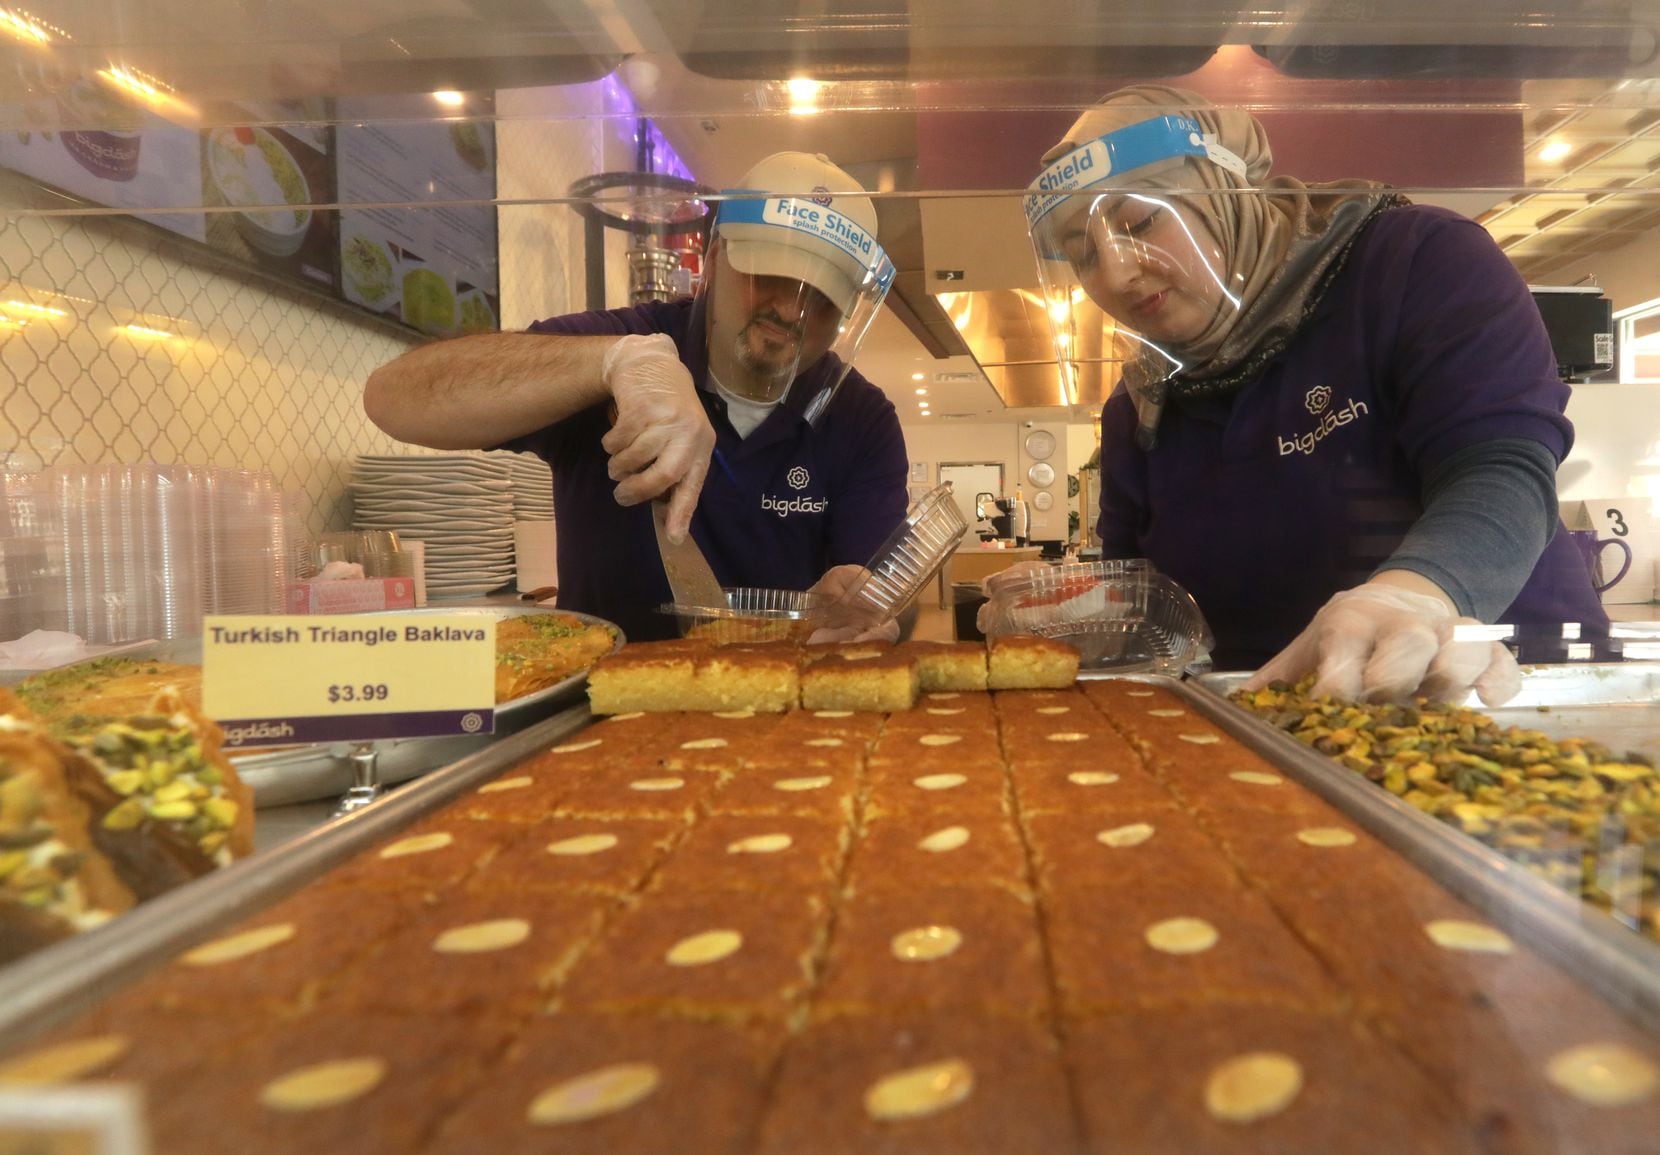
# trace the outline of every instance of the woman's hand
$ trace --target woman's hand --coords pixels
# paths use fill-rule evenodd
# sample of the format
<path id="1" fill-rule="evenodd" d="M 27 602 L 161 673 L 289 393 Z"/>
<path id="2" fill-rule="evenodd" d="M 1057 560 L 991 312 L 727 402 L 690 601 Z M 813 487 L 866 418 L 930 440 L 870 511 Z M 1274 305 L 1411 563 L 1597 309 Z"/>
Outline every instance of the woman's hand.
<path id="1" fill-rule="evenodd" d="M 669 337 L 660 335 L 621 337 L 605 355 L 602 372 L 617 413 L 601 444 L 610 457 L 607 474 L 618 483 L 614 497 L 623 506 L 636 505 L 668 492 L 667 528 L 671 540 L 682 541 L 687 534 L 715 444 L 715 434 L 697 394 L 696 387 Z"/>
<path id="2" fill-rule="evenodd" d="M 1274 681 L 1295 682 L 1310 672 L 1317 676 L 1312 693 L 1360 701 L 1403 700 L 1417 693 L 1448 702 L 1462 702 L 1473 688 L 1487 706 L 1496 706 L 1512 698 L 1520 690 L 1520 672 L 1513 656 L 1501 643 L 1485 639 L 1460 640 L 1457 627 L 1480 624 L 1475 619 L 1458 617 L 1444 599 L 1386 582 L 1374 581 L 1332 596 L 1301 634 L 1243 685 L 1249 691 Z"/>

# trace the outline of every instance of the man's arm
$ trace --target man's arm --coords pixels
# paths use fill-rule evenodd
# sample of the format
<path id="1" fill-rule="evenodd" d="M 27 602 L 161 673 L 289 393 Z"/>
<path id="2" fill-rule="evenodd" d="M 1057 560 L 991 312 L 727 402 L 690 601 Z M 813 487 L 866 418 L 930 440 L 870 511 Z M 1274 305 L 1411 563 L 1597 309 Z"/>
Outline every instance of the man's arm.
<path id="1" fill-rule="evenodd" d="M 557 422 L 612 396 L 601 371 L 605 355 L 620 338 L 613 336 L 581 336 L 523 333 L 495 333 L 463 336 L 418 347 L 373 371 L 366 384 L 363 402 L 366 414 L 379 428 L 398 440 L 437 449 L 479 449 L 492 447 Z"/>

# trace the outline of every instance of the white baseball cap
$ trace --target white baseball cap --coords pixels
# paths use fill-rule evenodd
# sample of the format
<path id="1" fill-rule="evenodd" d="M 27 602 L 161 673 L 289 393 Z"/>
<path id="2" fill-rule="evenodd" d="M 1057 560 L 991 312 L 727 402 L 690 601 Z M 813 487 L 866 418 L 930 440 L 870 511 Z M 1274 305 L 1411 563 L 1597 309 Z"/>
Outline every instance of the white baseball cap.
<path id="1" fill-rule="evenodd" d="M 782 229 L 766 224 L 730 219 L 739 214 L 729 211 L 727 220 L 716 223 L 729 262 L 736 271 L 751 275 L 771 275 L 803 281 L 822 292 L 844 313 L 852 311 L 868 280 L 869 265 L 845 246 L 798 229 Z M 876 242 L 877 218 L 873 203 L 860 183 L 821 154 L 786 151 L 769 155 L 750 169 L 730 192 L 748 191 L 797 198 L 825 210 L 824 217 L 837 216 Z"/>

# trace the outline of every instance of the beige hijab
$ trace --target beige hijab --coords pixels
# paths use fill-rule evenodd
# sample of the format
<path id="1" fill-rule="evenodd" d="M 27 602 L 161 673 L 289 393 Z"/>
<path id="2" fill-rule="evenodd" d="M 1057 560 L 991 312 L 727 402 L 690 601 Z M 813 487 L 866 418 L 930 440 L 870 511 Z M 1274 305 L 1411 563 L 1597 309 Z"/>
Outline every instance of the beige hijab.
<path id="1" fill-rule="evenodd" d="M 1309 185 L 1288 177 L 1268 177 L 1273 155 L 1261 123 L 1244 110 L 1215 107 L 1196 93 L 1166 86 L 1140 85 L 1115 91 L 1079 117 L 1062 140 L 1043 156 L 1044 165 L 1096 137 L 1162 115 L 1178 113 L 1197 119 L 1204 133 L 1237 155 L 1247 167 L 1244 180 L 1207 159 L 1175 156 L 1129 172 L 1120 187 L 1170 189 L 1204 220 L 1222 248 L 1227 289 L 1241 300 L 1238 310 L 1221 311 L 1201 335 L 1181 350 L 1186 368 L 1168 377 L 1165 359 L 1151 355 L 1125 366 L 1124 381 L 1138 412 L 1138 443 L 1152 449 L 1160 416 L 1168 399 L 1228 395 L 1254 379 L 1285 347 L 1314 310 L 1362 228 L 1376 213 L 1405 201 L 1378 182 L 1352 180 Z M 1223 190 L 1262 189 L 1251 196 Z"/>

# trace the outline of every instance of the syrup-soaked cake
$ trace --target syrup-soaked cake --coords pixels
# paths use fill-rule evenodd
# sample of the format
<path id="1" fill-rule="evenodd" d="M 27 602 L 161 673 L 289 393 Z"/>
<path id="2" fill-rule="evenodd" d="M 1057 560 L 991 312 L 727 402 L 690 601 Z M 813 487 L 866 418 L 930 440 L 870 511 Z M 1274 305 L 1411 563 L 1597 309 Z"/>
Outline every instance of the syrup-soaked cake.
<path id="1" fill-rule="evenodd" d="M 987 653 L 984 645 L 974 642 L 907 641 L 895 647 L 914 663 L 917 669 L 919 688 L 922 692 L 943 691 L 979 691 L 987 689 Z"/>
<path id="2" fill-rule="evenodd" d="M 1004 635 L 992 640 L 989 645 L 988 660 L 988 686 L 994 690 L 1063 688 L 1071 686 L 1076 679 L 1079 666 L 1079 652 L 1062 642 L 1030 635 Z"/>
<path id="3" fill-rule="evenodd" d="M 810 710 L 841 710 L 887 712 L 909 709 L 915 702 L 917 691 L 917 671 L 904 653 L 889 651 L 869 654 L 841 652 L 826 654 L 811 662 L 801 672 L 801 706 Z"/>
<path id="4" fill-rule="evenodd" d="M 119 1079 L 140 1084 L 158 1151 L 594 1151 L 695 1153 L 1277 1151 L 1637 1155 L 1660 1133 L 1660 1047 L 1621 1011 L 1528 947 L 1526 929 L 1484 916 L 1204 717 L 1189 695 L 1158 679 L 1092 681 L 1074 689 L 926 690 L 899 709 L 687 710 L 708 646 L 676 642 L 632 651 L 688 693 L 662 709 L 601 719 L 429 812 L 279 903 L 194 941 L 81 1018 L 0 1056 L 0 1084 Z M 906 648 L 778 645 L 801 682 L 863 668 L 896 680 Z M 996 649 L 1014 669 L 1048 651 L 1005 641 Z"/>

